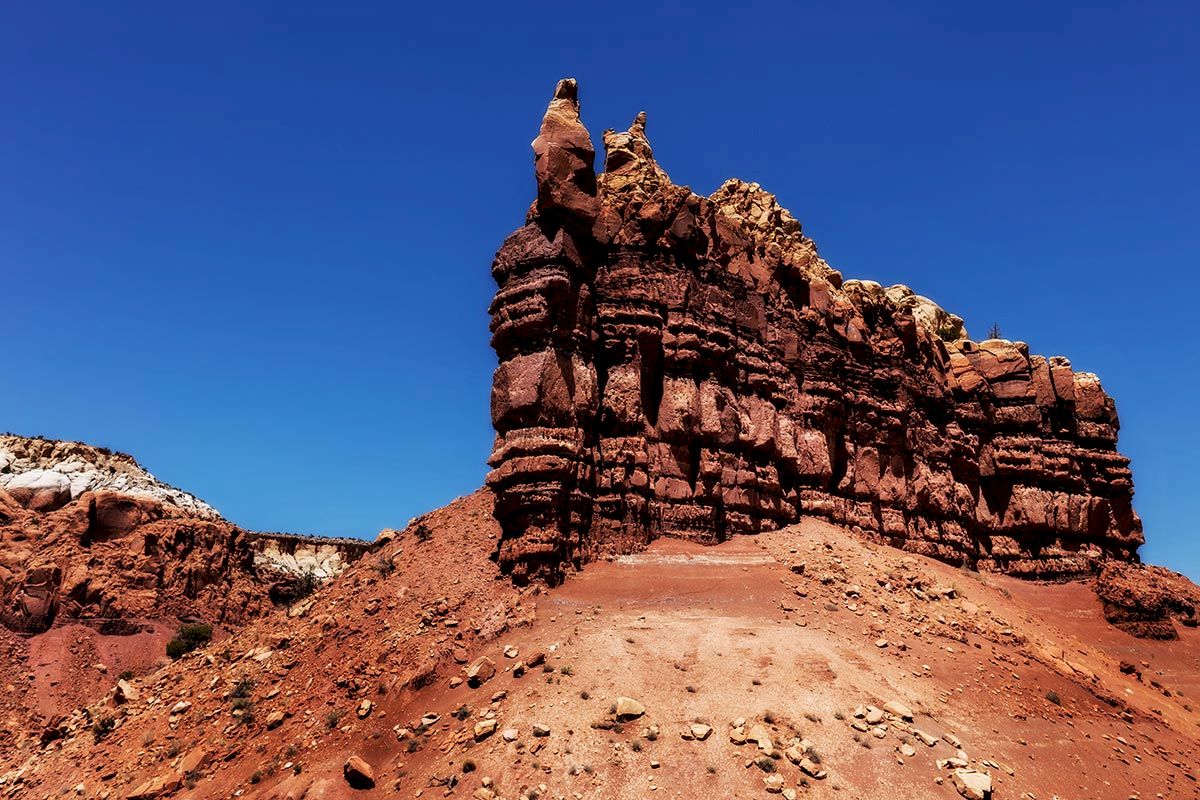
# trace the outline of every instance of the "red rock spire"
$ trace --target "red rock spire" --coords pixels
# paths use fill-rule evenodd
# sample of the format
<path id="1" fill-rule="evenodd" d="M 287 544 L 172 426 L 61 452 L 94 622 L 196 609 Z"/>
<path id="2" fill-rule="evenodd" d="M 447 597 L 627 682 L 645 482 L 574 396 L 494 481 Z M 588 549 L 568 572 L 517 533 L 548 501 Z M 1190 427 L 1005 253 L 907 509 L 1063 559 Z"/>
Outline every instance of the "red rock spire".
<path id="1" fill-rule="evenodd" d="M 539 134 L 532 144 L 535 155 L 535 173 L 538 187 L 536 209 L 538 214 L 554 222 L 566 222 L 574 218 L 589 221 L 595 217 L 597 209 L 597 187 L 594 167 L 595 151 L 588 132 L 580 120 L 577 82 L 572 78 L 564 78 L 557 84 L 554 95 L 544 116 Z"/>

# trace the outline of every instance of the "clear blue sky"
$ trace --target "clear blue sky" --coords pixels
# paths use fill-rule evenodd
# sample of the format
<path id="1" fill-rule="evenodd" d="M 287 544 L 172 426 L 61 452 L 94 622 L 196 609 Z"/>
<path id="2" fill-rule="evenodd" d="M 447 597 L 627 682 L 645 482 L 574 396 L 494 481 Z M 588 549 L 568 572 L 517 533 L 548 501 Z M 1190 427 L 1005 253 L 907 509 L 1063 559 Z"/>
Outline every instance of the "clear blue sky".
<path id="1" fill-rule="evenodd" d="M 586 121 L 595 137 L 645 109 L 658 158 L 675 180 L 707 194 L 730 175 L 761 182 L 797 214 L 830 262 L 848 276 L 907 283 L 963 316 L 978 335 L 996 320 L 1006 334 L 1098 374 L 1118 402 L 1149 542 L 1142 555 L 1200 578 L 1196 327 L 1195 278 L 1200 227 L 1200 8 L 1195 3 L 1061 4 L 745 4 L 697 2 L 603 5 L 475 3 L 209 3 L 23 2 L 7 4 L 0 39 L 0 262 L 5 362 L 0 429 L 88 441 L 131 452 L 160 477 L 194 492 L 248 528 L 368 536 L 480 486 L 491 441 L 487 399 L 494 356 L 488 344 L 489 261 L 506 234 L 520 224 L 533 192 L 530 143 L 557 78 L 579 77 Z"/>

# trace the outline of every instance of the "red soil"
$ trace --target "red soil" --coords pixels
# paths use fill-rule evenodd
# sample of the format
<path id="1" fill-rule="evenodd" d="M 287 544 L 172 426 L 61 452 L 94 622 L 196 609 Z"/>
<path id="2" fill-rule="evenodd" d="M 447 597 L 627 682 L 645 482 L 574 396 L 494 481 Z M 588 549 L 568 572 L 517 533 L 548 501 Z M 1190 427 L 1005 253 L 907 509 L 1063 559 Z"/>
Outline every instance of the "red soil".
<path id="1" fill-rule="evenodd" d="M 433 514 L 394 538 L 308 601 L 255 622 L 199 653 L 133 681 L 141 698 L 117 707 L 107 700 L 76 716 L 70 736 L 43 749 L 28 741 L 3 777 L 0 794 L 49 798 L 82 785 L 83 796 L 127 798 L 148 779 L 180 780 L 180 797 L 474 797 L 487 777 L 498 797 L 515 799 L 544 783 L 543 797 L 767 797 L 756 745 L 730 742 L 731 721 L 740 717 L 768 728 L 779 750 L 796 734 L 810 741 L 829 776 L 808 781 L 786 757 L 773 762 L 786 787 L 802 797 L 958 797 L 936 760 L 956 756 L 944 734 L 957 736 L 973 767 L 991 773 L 997 798 L 1195 797 L 1200 715 L 1190 705 L 1199 687 L 1200 637 L 1186 628 L 1175 642 L 1143 641 L 1107 625 L 1087 584 L 1037 585 L 958 569 L 858 540 L 844 530 L 816 520 L 711 547 L 660 539 L 643 554 L 589 566 L 555 590 L 517 592 L 489 560 L 500 535 L 482 491 Z M 855 707 L 899 700 L 915 711 L 914 726 L 941 739 L 929 748 L 892 719 L 883 738 L 851 729 Z M 482 654 L 495 660 L 497 675 L 477 688 L 449 684 Z M 341 771 L 351 755 L 361 756 L 374 773 L 375 789 L 351 790 Z M 638 699 L 646 715 L 612 729 L 608 711 L 619 695 Z M 109 715 L 120 723 L 96 743 L 87 721 Z M 714 729 L 705 741 L 685 741 L 679 736 L 697 719 Z M 547 663 L 515 678 L 511 668 L 540 650 Z M 488 716 L 498 719 L 497 731 L 475 743 L 472 726 Z M 205 754 L 192 776 L 179 775 L 185 758 Z M 427 711 L 440 716 L 427 730 L 416 726 Z M 533 737 L 533 725 L 549 726 L 549 737 Z M 1141 674 L 1122 674 L 1121 661 L 1130 662 Z M 171 714 L 180 700 L 192 707 Z"/>

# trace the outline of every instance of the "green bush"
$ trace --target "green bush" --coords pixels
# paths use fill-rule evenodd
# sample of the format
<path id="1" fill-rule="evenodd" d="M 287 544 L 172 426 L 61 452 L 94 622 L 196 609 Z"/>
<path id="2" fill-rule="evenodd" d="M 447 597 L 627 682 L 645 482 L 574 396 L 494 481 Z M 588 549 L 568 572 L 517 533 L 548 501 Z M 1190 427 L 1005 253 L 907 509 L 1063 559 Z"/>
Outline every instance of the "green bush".
<path id="1" fill-rule="evenodd" d="M 197 624 L 184 624 L 180 626 L 175 637 L 168 642 L 166 648 L 167 655 L 175 661 L 184 655 L 206 645 L 212 638 L 212 625 L 199 623 Z"/>

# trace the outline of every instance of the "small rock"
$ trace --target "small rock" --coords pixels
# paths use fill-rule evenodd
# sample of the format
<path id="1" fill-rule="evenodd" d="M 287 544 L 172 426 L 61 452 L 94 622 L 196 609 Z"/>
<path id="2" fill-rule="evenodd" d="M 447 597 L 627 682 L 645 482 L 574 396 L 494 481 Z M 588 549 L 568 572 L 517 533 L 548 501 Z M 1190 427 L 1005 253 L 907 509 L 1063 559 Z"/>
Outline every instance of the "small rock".
<path id="1" fill-rule="evenodd" d="M 929 747 L 935 746 L 939 740 L 938 738 L 920 729 L 913 728 L 911 733 Z"/>
<path id="2" fill-rule="evenodd" d="M 695 740 L 702 741 L 706 740 L 712 732 L 712 728 L 710 726 L 702 724 L 692 724 L 689 729 L 691 735 Z"/>
<path id="3" fill-rule="evenodd" d="M 494 719 L 489 719 L 480 721 L 474 725 L 473 733 L 476 741 L 482 740 L 492 735 L 498 727 L 498 722 Z"/>
<path id="4" fill-rule="evenodd" d="M 617 698 L 616 703 L 616 717 L 621 720 L 632 719 L 642 716 L 645 712 L 644 706 L 636 700 L 631 698 L 622 696 Z"/>
<path id="5" fill-rule="evenodd" d="M 914 715 L 911 709 L 902 703 L 893 700 L 884 704 L 883 711 L 897 718 L 907 721 L 912 721 Z"/>
<path id="6" fill-rule="evenodd" d="M 954 771 L 951 776 L 952 783 L 960 795 L 971 800 L 990 800 L 992 796 L 992 783 L 990 775 L 965 768 L 959 768 Z"/>
<path id="7" fill-rule="evenodd" d="M 373 770 L 369 764 L 359 756 L 353 755 L 343 764 L 343 777 L 351 787 L 358 789 L 369 789 L 375 786 Z"/>
<path id="8" fill-rule="evenodd" d="M 114 699 L 118 704 L 137 701 L 140 695 L 139 691 L 127 680 L 121 679 L 117 681 L 114 695 Z"/>
<path id="9" fill-rule="evenodd" d="M 466 673 L 467 682 L 470 686 L 475 687 L 492 679 L 496 673 L 496 667 L 494 661 L 487 656 L 483 656 L 478 659 L 469 666 Z"/>
<path id="10" fill-rule="evenodd" d="M 536 737 L 548 737 L 552 730 L 547 726 L 543 724 L 533 724 L 531 728 L 532 735 Z"/>

